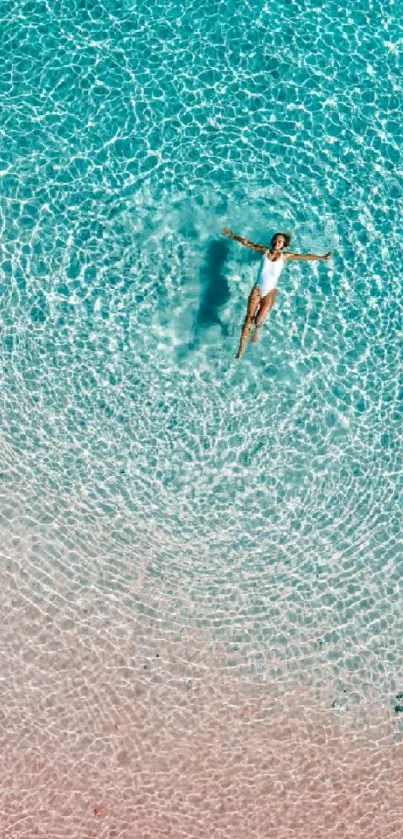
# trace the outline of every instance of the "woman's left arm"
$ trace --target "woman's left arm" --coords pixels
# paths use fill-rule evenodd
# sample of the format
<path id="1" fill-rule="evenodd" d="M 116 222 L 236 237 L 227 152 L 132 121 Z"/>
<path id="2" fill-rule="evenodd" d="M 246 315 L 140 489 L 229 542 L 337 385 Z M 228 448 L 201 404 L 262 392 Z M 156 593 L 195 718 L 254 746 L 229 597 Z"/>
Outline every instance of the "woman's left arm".
<path id="1" fill-rule="evenodd" d="M 287 252 L 282 255 L 285 261 L 295 260 L 316 261 L 320 260 L 323 261 L 328 261 L 331 256 L 331 252 L 327 252 L 326 254 L 320 255 L 308 253 L 306 254 L 300 254 Z"/>

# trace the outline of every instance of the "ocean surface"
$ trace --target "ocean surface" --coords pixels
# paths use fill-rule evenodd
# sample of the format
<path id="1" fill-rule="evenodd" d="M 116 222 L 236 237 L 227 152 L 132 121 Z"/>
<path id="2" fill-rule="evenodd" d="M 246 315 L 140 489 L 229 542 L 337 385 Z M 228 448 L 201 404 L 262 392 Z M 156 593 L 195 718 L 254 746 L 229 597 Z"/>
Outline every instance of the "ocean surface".
<path id="1" fill-rule="evenodd" d="M 402 430 L 403 410 L 402 107 L 402 12 L 396 2 L 218 2 L 170 0 L 2 0 L 0 7 L 0 553 L 0 839 L 399 839 L 403 821 L 403 543 Z M 333 252 L 330 263 L 292 263 L 282 272 L 277 300 L 257 345 L 248 345 L 241 363 L 234 358 L 250 289 L 257 278 L 259 256 L 220 235 L 224 225 L 254 241 L 268 243 L 274 231 L 291 230 L 295 251 Z"/>

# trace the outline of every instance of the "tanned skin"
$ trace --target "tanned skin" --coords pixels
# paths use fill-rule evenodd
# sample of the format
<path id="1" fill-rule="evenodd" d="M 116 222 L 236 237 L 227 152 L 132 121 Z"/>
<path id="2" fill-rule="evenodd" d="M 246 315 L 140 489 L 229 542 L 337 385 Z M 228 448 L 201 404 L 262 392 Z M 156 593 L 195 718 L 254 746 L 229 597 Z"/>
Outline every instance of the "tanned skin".
<path id="1" fill-rule="evenodd" d="M 283 251 L 289 241 L 289 235 L 280 233 L 275 234 L 272 239 L 270 245 L 259 244 L 239 235 L 233 233 L 225 226 L 222 230 L 224 235 L 255 251 L 266 255 L 269 260 L 274 262 L 281 258 L 285 261 L 303 260 L 308 261 L 328 261 L 331 256 L 331 251 L 321 255 L 309 253 L 301 254 Z M 249 333 L 254 324 L 255 329 L 251 340 L 255 343 L 258 339 L 258 332 L 265 318 L 274 305 L 277 289 L 274 289 L 262 297 L 258 284 L 254 284 L 248 299 L 246 316 L 242 328 L 239 346 L 236 358 L 240 359 L 244 351 Z"/>

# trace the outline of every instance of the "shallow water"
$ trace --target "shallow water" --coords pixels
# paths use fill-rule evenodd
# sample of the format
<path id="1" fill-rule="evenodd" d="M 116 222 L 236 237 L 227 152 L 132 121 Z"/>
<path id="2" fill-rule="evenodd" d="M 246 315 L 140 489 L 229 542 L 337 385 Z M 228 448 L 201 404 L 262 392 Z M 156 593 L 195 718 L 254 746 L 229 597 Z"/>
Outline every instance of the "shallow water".
<path id="1" fill-rule="evenodd" d="M 402 638 L 402 337 L 401 20 L 395 3 L 370 3 L 364 11 L 338 5 L 185 3 L 5 2 L 0 9 L 2 42 L 0 187 L 1 261 L 1 545 L 2 630 L 0 635 L 1 829 L 7 839 L 102 837 L 112 839 L 248 837 L 398 837 L 401 829 Z M 234 359 L 247 296 L 258 272 L 257 255 L 220 236 L 222 225 L 265 243 L 276 229 L 290 229 L 296 251 L 334 251 L 331 263 L 292 264 L 282 273 L 278 298 L 257 346 L 248 346 L 241 364 Z"/>

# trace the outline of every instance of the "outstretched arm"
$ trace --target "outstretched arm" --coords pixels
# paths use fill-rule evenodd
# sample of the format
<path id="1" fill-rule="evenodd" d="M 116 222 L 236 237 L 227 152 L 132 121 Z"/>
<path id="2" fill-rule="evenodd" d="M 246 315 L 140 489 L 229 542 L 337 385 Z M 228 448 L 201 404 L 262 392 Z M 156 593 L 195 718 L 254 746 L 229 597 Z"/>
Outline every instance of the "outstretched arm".
<path id="1" fill-rule="evenodd" d="M 327 252 L 326 254 L 320 255 L 308 253 L 306 254 L 289 253 L 283 253 L 283 259 L 287 261 L 294 260 L 316 261 L 320 260 L 327 261 L 331 258 L 331 252 Z"/>
<path id="2" fill-rule="evenodd" d="M 224 227 L 222 231 L 225 235 L 247 247 L 248 247 L 261 253 L 266 253 L 268 246 L 263 245 L 255 243 L 248 239 L 238 235 L 231 232 L 228 228 Z"/>

